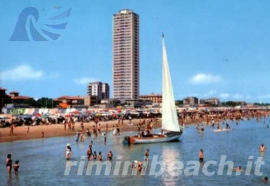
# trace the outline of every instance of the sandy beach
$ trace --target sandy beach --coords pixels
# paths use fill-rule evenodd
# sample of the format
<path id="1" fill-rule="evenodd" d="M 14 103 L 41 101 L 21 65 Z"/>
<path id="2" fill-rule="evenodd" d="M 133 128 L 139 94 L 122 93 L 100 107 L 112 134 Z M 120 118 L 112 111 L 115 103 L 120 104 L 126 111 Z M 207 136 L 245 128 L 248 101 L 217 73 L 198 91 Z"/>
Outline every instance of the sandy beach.
<path id="1" fill-rule="evenodd" d="M 81 123 L 77 122 L 75 124 L 75 129 L 74 131 L 70 130 L 64 130 L 64 125 L 62 124 L 51 124 L 47 125 L 29 126 L 29 134 L 28 132 L 27 134 L 28 126 L 24 126 L 16 127 L 14 129 L 14 134 L 10 136 L 10 129 L 9 127 L 5 128 L 0 128 L 0 143 L 3 142 L 10 142 L 20 140 L 25 140 L 43 138 L 42 136 L 42 132 L 44 132 L 44 138 L 63 136 L 66 136 L 75 135 L 76 131 L 82 130 L 81 129 Z M 140 121 L 137 119 L 132 121 L 132 125 L 126 125 L 130 122 L 128 120 L 124 120 L 123 124 L 120 124 L 119 127 L 121 132 L 130 131 L 136 131 L 137 129 L 137 125 Z M 108 129 L 109 131 L 113 130 L 113 126 L 116 126 L 118 123 L 117 119 L 112 121 L 102 121 L 98 123 L 101 124 L 101 131 L 106 131 L 106 123 L 108 123 Z M 96 124 L 92 121 L 88 123 L 84 122 L 84 127 L 85 129 L 89 128 L 92 134 L 92 132 L 93 126 Z M 160 126 L 160 121 L 158 121 L 154 126 L 154 128 L 159 128 Z"/>
<path id="2" fill-rule="evenodd" d="M 45 125 L 29 126 L 29 132 L 27 134 L 28 126 L 20 126 L 14 128 L 14 134 L 10 136 L 10 127 L 4 128 L 0 128 L 0 142 L 11 142 L 19 140 L 26 140 L 33 139 L 54 137 L 63 136 L 70 136 L 75 135 L 76 131 L 81 131 L 81 123 L 75 122 L 75 131 L 69 130 L 64 130 L 64 124 L 53 124 Z M 217 122 L 221 122 L 228 119 L 246 117 L 251 118 L 255 117 L 258 119 L 261 117 L 269 116 L 270 112 L 268 111 L 252 111 L 254 112 L 245 113 L 245 115 L 241 114 L 241 112 L 236 112 L 224 114 L 214 115 L 210 115 L 208 114 L 201 117 L 197 114 L 192 115 L 188 116 L 181 120 L 179 120 L 180 125 L 184 123 L 187 125 L 203 123 L 206 124 L 210 124 L 211 119 L 213 119 Z M 120 132 L 137 131 L 137 124 L 144 119 L 133 119 L 131 123 L 134 125 L 129 125 L 130 120 L 123 120 L 123 124 L 119 123 Z M 118 120 L 111 120 L 107 121 L 98 121 L 101 126 L 101 131 L 106 131 L 106 123 L 108 123 L 108 131 L 113 130 L 114 126 L 118 125 Z M 89 122 L 84 122 L 84 127 L 85 131 L 88 127 L 92 134 L 94 124 L 96 122 L 93 121 Z M 153 128 L 161 128 L 161 118 L 158 118 L 156 123 L 153 126 Z M 43 138 L 42 132 L 44 132 L 44 136 Z"/>

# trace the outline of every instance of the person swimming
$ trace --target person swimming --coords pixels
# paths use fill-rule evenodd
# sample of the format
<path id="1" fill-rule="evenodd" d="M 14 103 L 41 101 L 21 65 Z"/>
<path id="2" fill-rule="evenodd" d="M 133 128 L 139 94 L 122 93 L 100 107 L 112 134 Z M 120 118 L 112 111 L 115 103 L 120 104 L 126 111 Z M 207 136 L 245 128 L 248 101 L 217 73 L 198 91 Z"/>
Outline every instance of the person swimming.
<path id="1" fill-rule="evenodd" d="M 72 152 L 69 142 L 66 147 L 66 160 L 70 160 L 71 154 L 71 150 Z"/>
<path id="2" fill-rule="evenodd" d="M 262 182 L 268 182 L 268 177 L 266 175 L 262 180 Z"/>
<path id="3" fill-rule="evenodd" d="M 240 166 L 237 167 L 232 170 L 236 170 L 234 171 L 238 172 L 242 171 L 242 167 Z"/>

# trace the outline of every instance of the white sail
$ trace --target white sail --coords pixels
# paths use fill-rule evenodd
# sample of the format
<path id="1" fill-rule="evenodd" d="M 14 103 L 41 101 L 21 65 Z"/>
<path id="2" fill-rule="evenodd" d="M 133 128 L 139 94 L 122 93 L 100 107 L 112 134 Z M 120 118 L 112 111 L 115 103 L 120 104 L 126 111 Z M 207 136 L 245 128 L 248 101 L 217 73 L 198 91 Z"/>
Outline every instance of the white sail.
<path id="1" fill-rule="evenodd" d="M 179 132 L 180 130 L 177 116 L 176 111 L 174 95 L 171 80 L 169 67 L 167 57 L 165 45 L 164 40 L 164 36 L 162 36 L 162 48 L 163 72 L 162 97 L 162 129 L 169 131 L 174 131 Z"/>

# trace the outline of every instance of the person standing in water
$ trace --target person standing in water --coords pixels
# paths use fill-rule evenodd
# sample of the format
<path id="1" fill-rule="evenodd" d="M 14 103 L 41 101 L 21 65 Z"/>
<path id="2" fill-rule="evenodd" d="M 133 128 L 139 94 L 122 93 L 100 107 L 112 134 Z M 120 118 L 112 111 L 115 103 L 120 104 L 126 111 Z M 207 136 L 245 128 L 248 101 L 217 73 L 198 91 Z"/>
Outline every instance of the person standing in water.
<path id="1" fill-rule="evenodd" d="M 259 147 L 260 152 L 265 152 L 266 148 L 263 143 L 262 145 L 261 143 L 260 149 Z"/>
<path id="2" fill-rule="evenodd" d="M 204 161 L 204 152 L 202 148 L 199 153 L 199 161 L 202 162 Z"/>
<path id="3" fill-rule="evenodd" d="M 145 154 L 145 161 L 148 162 L 149 160 L 149 148 L 147 148 Z"/>
<path id="4" fill-rule="evenodd" d="M 104 143 L 106 146 L 107 136 L 106 138 L 106 133 L 104 133 Z"/>
<path id="5" fill-rule="evenodd" d="M 6 163 L 7 173 L 10 174 L 12 169 L 12 163 L 11 154 L 8 154 L 7 156 Z"/>
<path id="6" fill-rule="evenodd" d="M 16 160 L 14 166 L 13 164 L 14 174 L 18 174 L 19 164 L 19 160 Z"/>
<path id="7" fill-rule="evenodd" d="M 112 151 L 109 151 L 108 156 L 107 154 L 107 158 L 110 162 L 111 161 L 113 156 Z"/>
<path id="8" fill-rule="evenodd" d="M 93 158 L 95 161 L 97 158 L 97 156 L 96 151 L 94 151 Z"/>
<path id="9" fill-rule="evenodd" d="M 99 157 L 97 157 L 99 161 L 102 161 L 102 155 L 100 151 L 98 156 Z"/>
<path id="10" fill-rule="evenodd" d="M 89 145 L 89 149 L 88 147 L 87 154 L 88 160 L 89 162 L 92 155 L 92 145 Z"/>
<path id="11" fill-rule="evenodd" d="M 70 160 L 71 154 L 71 150 L 72 152 L 69 142 L 66 147 L 66 155 L 65 153 L 66 157 L 66 160 Z"/>

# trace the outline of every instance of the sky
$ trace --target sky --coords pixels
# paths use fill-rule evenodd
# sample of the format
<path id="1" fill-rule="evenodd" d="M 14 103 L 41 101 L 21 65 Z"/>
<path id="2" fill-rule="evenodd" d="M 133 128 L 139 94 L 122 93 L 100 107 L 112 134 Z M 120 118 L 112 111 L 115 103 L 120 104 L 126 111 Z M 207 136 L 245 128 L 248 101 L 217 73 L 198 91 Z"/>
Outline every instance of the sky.
<path id="1" fill-rule="evenodd" d="M 17 90 L 22 95 L 29 96 L 34 98 L 49 97 L 55 98 L 65 95 L 74 96 L 78 95 L 83 96 L 87 94 L 87 83 L 94 81 L 109 83 L 112 97 L 112 15 L 123 9 L 130 9 L 140 15 L 140 95 L 153 93 L 160 94 L 162 89 L 162 57 L 161 34 L 165 33 L 165 41 L 175 97 L 178 100 L 191 96 L 195 96 L 201 99 L 213 97 L 219 98 L 223 101 L 238 101 L 270 103 L 270 74 L 270 1 L 262 0 L 152 0 L 145 1 L 139 0 L 46 0 L 0 0 L 0 87 L 7 89 L 7 93 Z M 31 27 L 41 34 L 46 41 L 39 41 L 31 31 Z M 49 37 L 46 32 L 58 34 L 58 38 Z M 36 14 L 27 15 L 20 12 L 31 13 L 29 7 L 35 10 Z M 23 33 L 27 34 L 27 40 L 22 41 Z"/>

